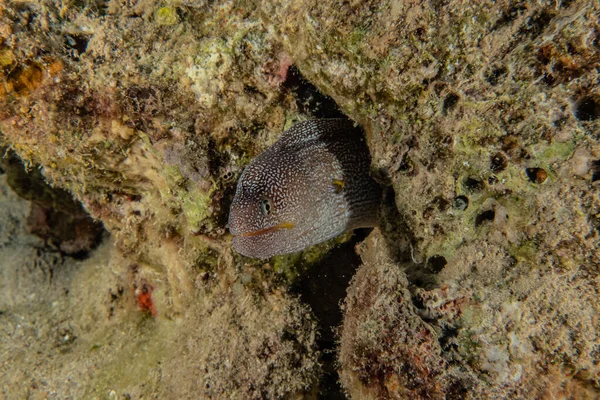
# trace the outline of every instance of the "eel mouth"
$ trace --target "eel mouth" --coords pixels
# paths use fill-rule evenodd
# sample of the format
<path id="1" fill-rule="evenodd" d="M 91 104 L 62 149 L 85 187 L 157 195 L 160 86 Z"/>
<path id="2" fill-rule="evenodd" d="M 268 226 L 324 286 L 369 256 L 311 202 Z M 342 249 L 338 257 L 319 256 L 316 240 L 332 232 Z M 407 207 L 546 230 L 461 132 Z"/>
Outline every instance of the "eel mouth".
<path id="1" fill-rule="evenodd" d="M 295 227 L 295 224 L 290 222 L 283 222 L 279 224 L 265 229 L 264 229 L 251 232 L 242 233 L 241 236 L 246 237 L 250 237 L 262 235 L 272 232 L 275 232 L 284 229 L 291 229 Z"/>

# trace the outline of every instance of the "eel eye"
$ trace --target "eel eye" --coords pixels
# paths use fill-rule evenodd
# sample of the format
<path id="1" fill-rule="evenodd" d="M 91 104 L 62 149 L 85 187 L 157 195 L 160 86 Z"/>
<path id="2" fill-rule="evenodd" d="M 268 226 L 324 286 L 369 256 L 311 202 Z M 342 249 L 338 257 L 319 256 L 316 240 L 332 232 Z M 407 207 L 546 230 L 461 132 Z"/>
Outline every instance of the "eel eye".
<path id="1" fill-rule="evenodd" d="M 260 204 L 261 211 L 263 215 L 263 216 L 267 216 L 270 214 L 272 206 L 271 207 L 271 202 L 267 199 L 263 199 Z"/>

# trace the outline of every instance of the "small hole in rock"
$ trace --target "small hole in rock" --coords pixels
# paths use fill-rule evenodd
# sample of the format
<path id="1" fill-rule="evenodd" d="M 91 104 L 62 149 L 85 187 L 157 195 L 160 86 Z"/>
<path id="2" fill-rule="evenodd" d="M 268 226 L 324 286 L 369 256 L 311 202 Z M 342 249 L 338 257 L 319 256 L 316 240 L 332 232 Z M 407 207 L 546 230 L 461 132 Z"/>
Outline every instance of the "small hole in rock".
<path id="1" fill-rule="evenodd" d="M 455 107 L 458 102 L 460 98 L 457 94 L 453 93 L 449 93 L 445 98 L 443 102 L 442 111 L 444 115 L 449 111 L 450 111 Z"/>
<path id="2" fill-rule="evenodd" d="M 484 186 L 483 182 L 481 180 L 473 178 L 468 178 L 464 181 L 464 185 L 467 190 L 472 193 L 477 192 L 483 190 Z"/>
<path id="3" fill-rule="evenodd" d="M 431 206 L 436 206 L 439 211 L 443 212 L 447 210 L 449 206 L 449 202 L 442 196 L 436 196 L 431 202 Z"/>
<path id="4" fill-rule="evenodd" d="M 435 94 L 435 95 L 440 96 L 443 91 L 447 86 L 447 84 L 443 82 L 437 81 L 435 82 L 433 82 L 431 86 Z"/>
<path id="5" fill-rule="evenodd" d="M 508 161 L 506 157 L 503 153 L 499 152 L 491 156 L 490 161 L 490 168 L 494 173 L 498 173 L 506 169 L 508 165 Z"/>
<path id="6" fill-rule="evenodd" d="M 243 90 L 245 94 L 253 95 L 254 94 L 260 94 L 260 92 L 256 87 L 249 85 L 244 85 Z"/>
<path id="7" fill-rule="evenodd" d="M 482 224 L 487 221 L 493 221 L 495 216 L 495 211 L 493 210 L 488 210 L 481 213 L 476 217 L 475 224 L 476 226 L 480 226 Z"/>
<path id="8" fill-rule="evenodd" d="M 575 116 L 578 120 L 585 121 L 592 121 L 596 119 L 600 116 L 600 98 L 593 96 L 586 96 L 578 100 L 575 104 L 573 111 Z"/>
<path id="9" fill-rule="evenodd" d="M 453 207 L 457 210 L 462 211 L 467 209 L 469 204 L 469 199 L 465 196 L 464 195 L 460 195 L 455 198 L 453 202 Z"/>
<path id="10" fill-rule="evenodd" d="M 547 172 L 544 169 L 540 168 L 526 168 L 525 172 L 530 182 L 540 184 L 546 181 L 548 176 Z"/>
<path id="11" fill-rule="evenodd" d="M 427 270 L 435 274 L 439 273 L 444 268 L 447 263 L 447 262 L 446 258 L 440 255 L 433 255 L 435 256 L 430 257 L 427 262 Z"/>
<path id="12" fill-rule="evenodd" d="M 497 67 L 499 68 L 494 68 L 486 77 L 487 82 L 491 85 L 495 86 L 499 83 L 500 79 L 504 77 L 507 73 L 507 69 L 504 67 Z"/>
<path id="13" fill-rule="evenodd" d="M 556 83 L 557 79 L 550 73 L 544 73 L 542 77 L 542 82 L 547 85 L 550 86 L 554 85 Z"/>
<path id="14" fill-rule="evenodd" d="M 65 35 L 65 41 L 66 47 L 73 51 L 70 55 L 73 59 L 78 60 L 80 55 L 86 52 L 89 40 L 89 37 L 81 35 Z"/>
<path id="15" fill-rule="evenodd" d="M 553 121 L 553 126 L 557 128 L 562 128 L 567 122 L 569 118 L 568 116 L 563 116 Z"/>
<path id="16" fill-rule="evenodd" d="M 451 342 L 451 338 L 457 338 L 459 330 L 455 327 L 446 326 L 442 328 L 441 336 L 438 337 L 438 340 L 441 346 L 447 350 L 453 349 L 457 348 L 456 344 Z M 457 397 L 461 399 L 466 396 L 461 397 Z"/>
<path id="17" fill-rule="evenodd" d="M 403 173 L 411 173 L 414 169 L 414 164 L 410 157 L 406 155 L 402 158 L 402 159 L 398 165 L 397 170 L 398 172 Z"/>
<path id="18" fill-rule="evenodd" d="M 430 219 L 434 214 L 434 208 L 432 207 L 428 207 L 423 211 L 422 215 L 423 219 Z"/>
<path id="19" fill-rule="evenodd" d="M 418 296 L 412 296 L 411 299 L 412 302 L 415 307 L 420 310 L 424 310 L 425 309 L 425 305 L 422 298 Z M 422 283 L 422 281 L 418 279 L 417 279 L 412 282 L 416 287 L 421 287 Z"/>
<path id="20" fill-rule="evenodd" d="M 498 183 L 498 178 L 496 176 L 492 175 L 493 176 L 488 177 L 488 184 L 491 185 L 496 185 L 494 184 Z"/>
<path id="21" fill-rule="evenodd" d="M 600 159 L 592 162 L 592 176 L 591 181 L 594 182 L 600 180 Z"/>
<path id="22" fill-rule="evenodd" d="M 528 18 L 527 24 L 518 31 L 517 35 L 528 36 L 532 38 L 539 36 L 548 25 L 552 18 L 552 14 L 545 10 L 534 14 Z"/>

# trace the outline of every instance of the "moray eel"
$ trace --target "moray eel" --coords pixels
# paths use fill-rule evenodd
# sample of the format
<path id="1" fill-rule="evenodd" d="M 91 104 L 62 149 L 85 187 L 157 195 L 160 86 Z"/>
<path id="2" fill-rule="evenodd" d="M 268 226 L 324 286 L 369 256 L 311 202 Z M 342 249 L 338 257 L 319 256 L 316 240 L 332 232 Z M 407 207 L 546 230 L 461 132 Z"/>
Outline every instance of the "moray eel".
<path id="1" fill-rule="evenodd" d="M 298 123 L 282 134 L 278 141 L 251 161 L 240 176 L 230 211 L 228 224 L 235 250 L 245 256 L 263 259 L 276 255 L 297 252 L 309 246 L 328 240 L 348 230 L 363 227 L 372 227 L 377 224 L 381 193 L 380 186 L 369 176 L 370 156 L 361 130 L 353 126 L 352 121 L 341 119 L 319 119 Z"/>

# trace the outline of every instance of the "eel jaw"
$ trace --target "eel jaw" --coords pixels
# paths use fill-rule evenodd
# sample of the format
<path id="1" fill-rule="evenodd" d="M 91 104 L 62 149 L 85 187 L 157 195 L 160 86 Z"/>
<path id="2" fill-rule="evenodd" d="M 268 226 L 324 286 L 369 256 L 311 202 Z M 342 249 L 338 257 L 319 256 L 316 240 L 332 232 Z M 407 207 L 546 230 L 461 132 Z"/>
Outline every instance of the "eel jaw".
<path id="1" fill-rule="evenodd" d="M 295 227 L 295 224 L 290 222 L 283 222 L 279 224 L 265 229 L 264 229 L 251 232 L 242 233 L 241 236 L 246 237 L 250 237 L 262 235 L 272 232 L 275 232 L 284 229 L 291 229 Z"/>

